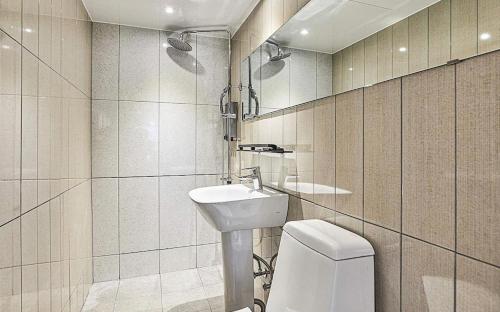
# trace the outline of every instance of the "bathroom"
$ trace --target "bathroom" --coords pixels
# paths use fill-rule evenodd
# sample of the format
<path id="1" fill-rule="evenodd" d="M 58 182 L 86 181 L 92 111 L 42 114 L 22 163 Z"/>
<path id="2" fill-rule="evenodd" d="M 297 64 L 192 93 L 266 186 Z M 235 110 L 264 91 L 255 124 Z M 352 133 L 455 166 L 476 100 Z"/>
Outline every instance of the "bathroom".
<path id="1" fill-rule="evenodd" d="M 0 0 L 0 312 L 266 312 L 390 312 L 417 311 L 440 312 L 500 312 L 500 4 L 500 0 L 15 0 Z"/>

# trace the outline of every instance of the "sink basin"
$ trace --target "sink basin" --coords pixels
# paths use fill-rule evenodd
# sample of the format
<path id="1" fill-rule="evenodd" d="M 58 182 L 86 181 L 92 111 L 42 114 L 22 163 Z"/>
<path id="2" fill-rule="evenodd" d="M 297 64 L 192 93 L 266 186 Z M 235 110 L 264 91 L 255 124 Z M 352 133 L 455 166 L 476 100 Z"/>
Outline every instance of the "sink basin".
<path id="1" fill-rule="evenodd" d="M 271 189 L 256 190 L 240 184 L 198 188 L 189 192 L 189 196 L 196 204 L 203 217 L 216 229 L 222 232 L 221 236 L 224 277 L 224 291 L 225 311 L 235 311 L 245 308 L 250 308 L 253 312 L 254 300 L 253 253 L 253 235 L 252 230 L 258 228 L 274 227 L 284 225 L 286 219 L 288 207 L 288 195 Z"/>
<path id="2" fill-rule="evenodd" d="M 281 226 L 285 223 L 288 207 L 288 195 L 271 189 L 255 190 L 239 183 L 234 185 L 227 185 L 198 188 L 189 192 L 189 195 L 198 207 L 200 212 L 209 223 L 217 230 L 223 232 Z"/>

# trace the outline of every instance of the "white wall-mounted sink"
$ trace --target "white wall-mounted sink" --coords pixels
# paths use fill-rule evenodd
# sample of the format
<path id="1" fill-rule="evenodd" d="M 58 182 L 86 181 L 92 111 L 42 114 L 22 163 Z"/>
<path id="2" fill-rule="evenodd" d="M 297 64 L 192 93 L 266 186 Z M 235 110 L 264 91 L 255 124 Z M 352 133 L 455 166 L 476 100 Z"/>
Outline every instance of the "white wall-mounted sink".
<path id="1" fill-rule="evenodd" d="M 189 192 L 191 199 L 195 202 L 198 207 L 200 212 L 211 225 L 219 231 L 224 232 L 239 230 L 246 230 L 260 228 L 281 226 L 285 223 L 288 207 L 288 195 L 271 189 L 255 190 L 239 183 L 234 185 L 227 185 L 198 188 Z"/>
<path id="2" fill-rule="evenodd" d="M 198 188 L 189 192 L 189 196 L 196 204 L 200 212 L 209 223 L 222 233 L 222 249 L 224 276 L 224 286 L 225 311 L 235 311 L 247 307 L 253 310 L 254 300 L 253 253 L 253 229 L 260 228 L 281 226 L 285 224 L 288 208 L 288 195 L 271 189 L 256 190 L 240 184 Z"/>

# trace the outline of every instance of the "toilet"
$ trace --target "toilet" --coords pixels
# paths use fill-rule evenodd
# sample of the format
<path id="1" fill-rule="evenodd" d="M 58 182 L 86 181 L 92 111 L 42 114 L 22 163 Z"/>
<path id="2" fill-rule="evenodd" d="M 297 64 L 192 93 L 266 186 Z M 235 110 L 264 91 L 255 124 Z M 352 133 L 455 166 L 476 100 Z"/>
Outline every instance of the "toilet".
<path id="1" fill-rule="evenodd" d="M 266 312 L 374 312 L 374 250 L 370 243 L 363 237 L 327 222 L 319 220 L 290 221 L 284 226 L 271 290 L 266 308 Z M 248 312 L 251 310 L 247 308 L 237 312 Z"/>

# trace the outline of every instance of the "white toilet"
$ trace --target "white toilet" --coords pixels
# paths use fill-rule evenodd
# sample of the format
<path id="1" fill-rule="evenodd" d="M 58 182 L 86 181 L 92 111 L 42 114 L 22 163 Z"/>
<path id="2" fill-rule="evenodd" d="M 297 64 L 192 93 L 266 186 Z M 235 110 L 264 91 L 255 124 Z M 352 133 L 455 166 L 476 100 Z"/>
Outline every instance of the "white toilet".
<path id="1" fill-rule="evenodd" d="M 339 227 L 321 220 L 304 220 L 300 221 L 289 222 L 285 225 L 280 244 L 275 273 L 266 309 L 267 312 L 374 312 L 374 250 L 368 241 L 358 235 Z M 237 312 L 251 311 L 247 308 Z"/>

